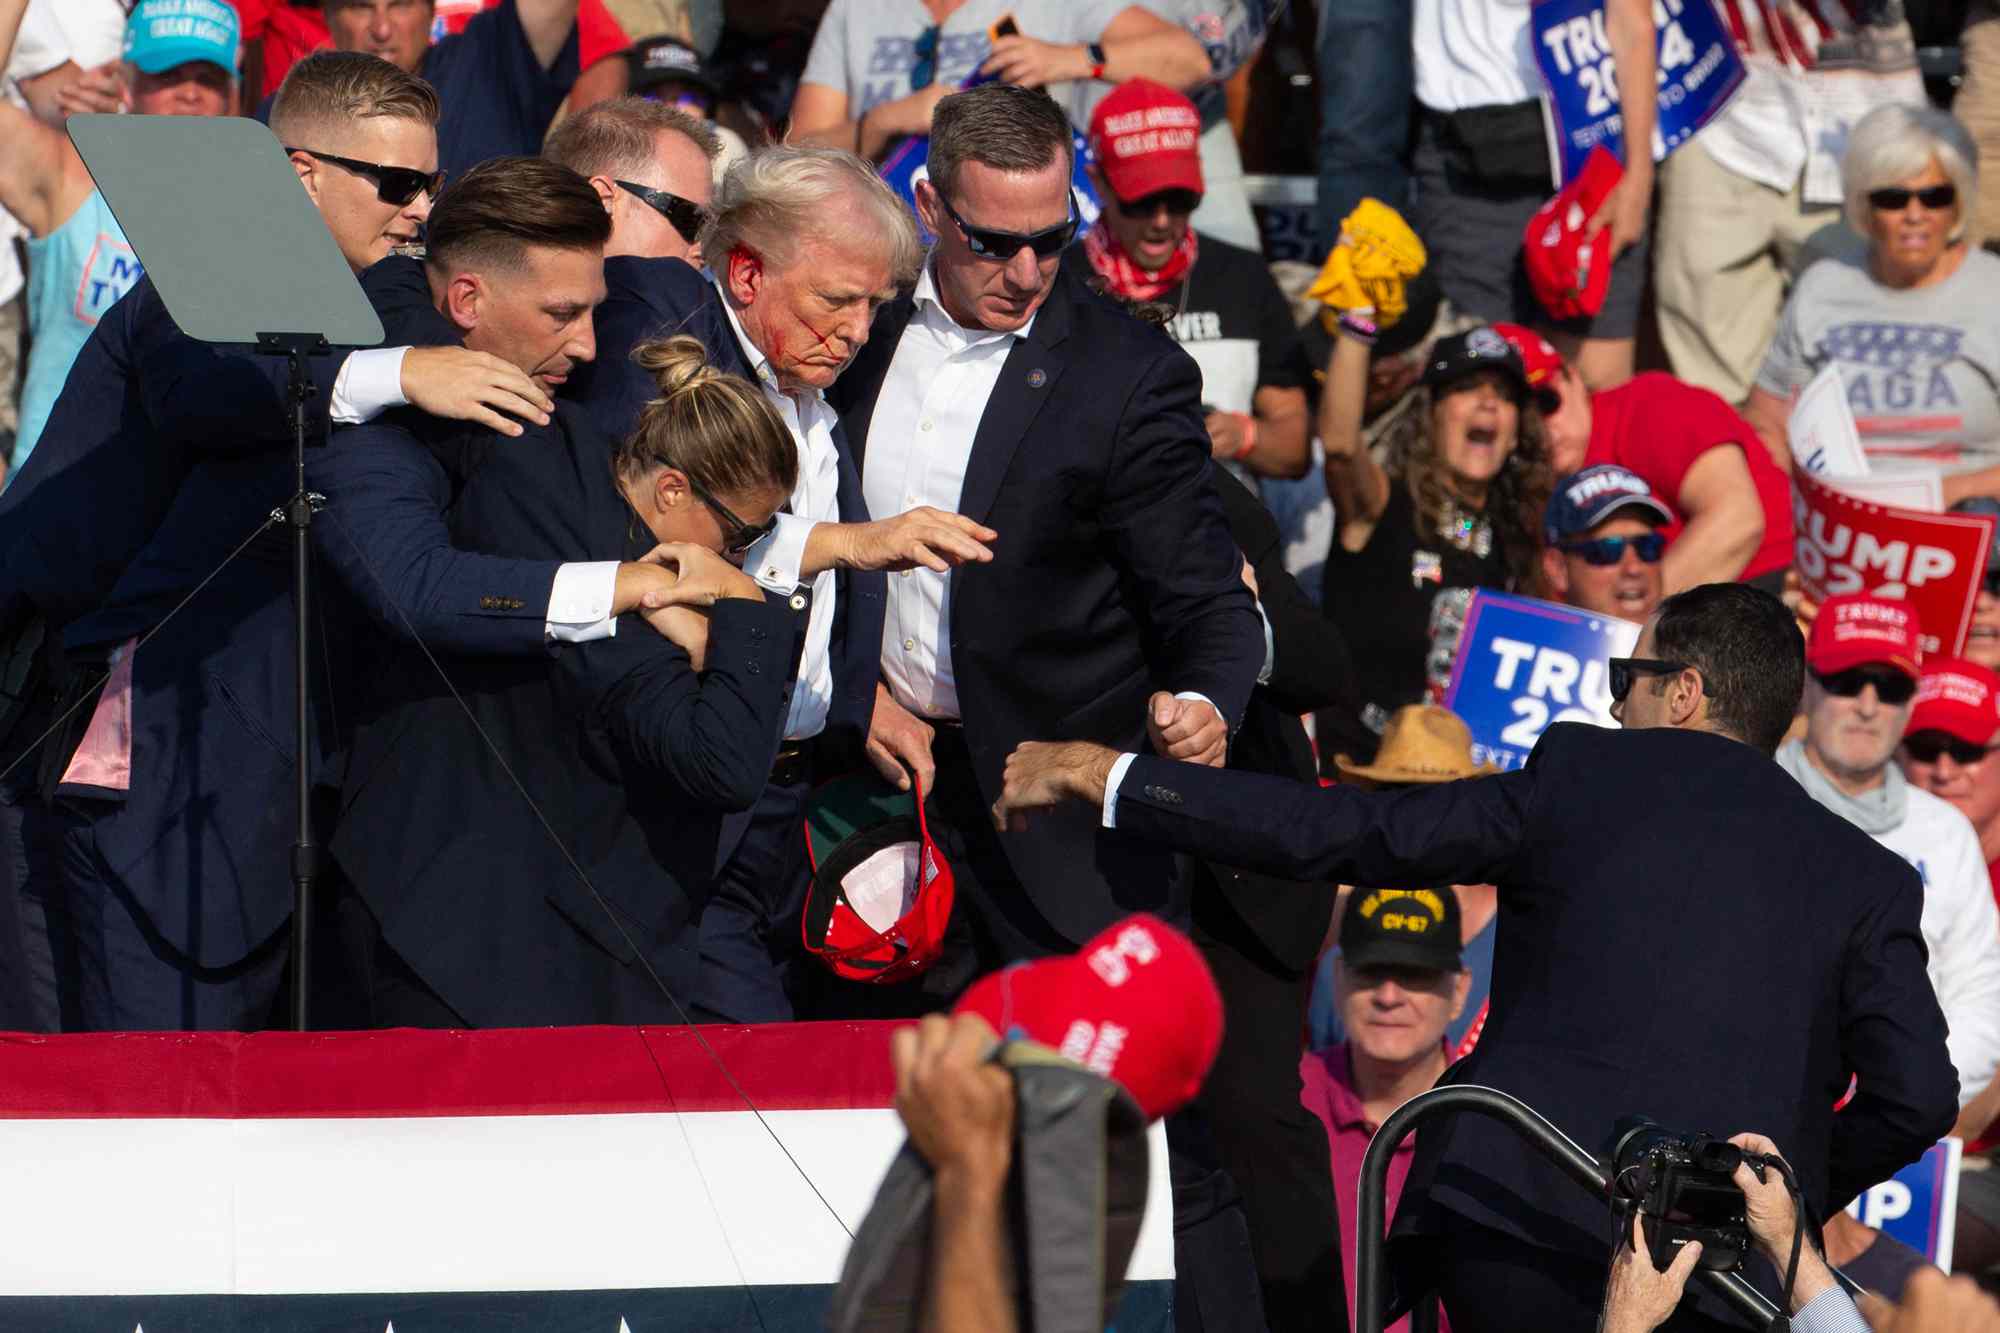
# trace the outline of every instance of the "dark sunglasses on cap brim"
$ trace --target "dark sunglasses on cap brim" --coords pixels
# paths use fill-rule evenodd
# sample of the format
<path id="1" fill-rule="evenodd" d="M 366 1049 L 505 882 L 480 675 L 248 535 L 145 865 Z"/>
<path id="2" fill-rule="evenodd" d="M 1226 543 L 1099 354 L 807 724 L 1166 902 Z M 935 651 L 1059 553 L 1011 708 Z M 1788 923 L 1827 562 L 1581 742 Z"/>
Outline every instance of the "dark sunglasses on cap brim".
<path id="1" fill-rule="evenodd" d="M 442 170 L 427 173 L 410 168 L 387 166 L 288 145 L 286 153 L 302 152 L 318 160 L 332 163 L 373 181 L 377 188 L 378 198 L 383 202 L 400 207 L 409 204 L 421 192 L 436 200 L 448 173 Z"/>
<path id="2" fill-rule="evenodd" d="M 1893 706 L 1908 702 L 1916 693 L 1918 682 L 1907 674 L 1887 665 L 1864 665 L 1829 674 L 1816 671 L 1812 672 L 1814 678 L 1827 693 L 1844 698 L 1858 697 L 1864 688 L 1872 685 L 1881 703 Z"/>
<path id="3" fill-rule="evenodd" d="M 1991 752 L 1990 747 L 1974 742 L 1967 741 L 1942 731 L 1927 730 L 1906 736 L 1903 741 L 1903 747 L 1910 758 L 1920 763 L 1936 764 L 1943 755 L 1949 754 L 1953 761 L 1960 766 L 1968 766 L 1982 761 Z"/>

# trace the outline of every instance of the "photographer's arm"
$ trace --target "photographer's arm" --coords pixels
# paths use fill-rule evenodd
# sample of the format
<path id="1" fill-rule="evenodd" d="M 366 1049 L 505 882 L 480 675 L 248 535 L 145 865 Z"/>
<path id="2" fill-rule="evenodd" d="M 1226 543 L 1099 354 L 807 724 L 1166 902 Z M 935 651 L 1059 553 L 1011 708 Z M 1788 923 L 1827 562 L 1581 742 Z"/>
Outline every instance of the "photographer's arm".
<path id="1" fill-rule="evenodd" d="M 1783 1175 L 1773 1166 L 1766 1165 L 1762 1178 L 1746 1162 L 1737 1166 L 1733 1179 L 1745 1196 L 1747 1226 L 1759 1252 L 1772 1264 L 1782 1285 L 1797 1245 L 1798 1268 L 1787 1313 L 1794 1316 L 1794 1329 L 1842 1330 L 1866 1327 L 1835 1278 L 1810 1231 L 1802 1238 L 1797 1235 L 1801 1220 Z M 1779 1157 L 1777 1145 L 1755 1133 L 1740 1133 L 1729 1140 L 1747 1153 Z M 1818 1301 L 1812 1322 L 1804 1322 L 1804 1314 Z M 1845 1323 L 1838 1308 L 1843 1306 L 1853 1322 Z"/>

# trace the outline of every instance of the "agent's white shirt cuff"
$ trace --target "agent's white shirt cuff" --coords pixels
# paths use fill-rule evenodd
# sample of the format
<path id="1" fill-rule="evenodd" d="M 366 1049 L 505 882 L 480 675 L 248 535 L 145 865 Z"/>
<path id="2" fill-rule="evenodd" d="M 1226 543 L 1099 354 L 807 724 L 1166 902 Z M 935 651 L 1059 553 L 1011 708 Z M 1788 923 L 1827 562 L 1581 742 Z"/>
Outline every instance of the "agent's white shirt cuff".
<path id="1" fill-rule="evenodd" d="M 616 619 L 611 615 L 619 561 L 565 563 L 559 566 L 553 580 L 545 632 L 549 639 L 575 644 L 616 636 Z"/>

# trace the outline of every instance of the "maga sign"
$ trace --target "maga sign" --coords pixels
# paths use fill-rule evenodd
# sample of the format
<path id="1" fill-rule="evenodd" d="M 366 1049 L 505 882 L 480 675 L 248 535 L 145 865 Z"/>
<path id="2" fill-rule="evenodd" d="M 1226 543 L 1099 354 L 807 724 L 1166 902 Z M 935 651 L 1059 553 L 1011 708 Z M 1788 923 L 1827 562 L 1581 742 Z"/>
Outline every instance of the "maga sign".
<path id="1" fill-rule="evenodd" d="M 1957 655 L 1963 648 L 1997 521 L 1990 516 L 1926 513 L 1874 504 L 1844 493 L 1833 483 L 1794 471 L 1795 564 L 1804 592 L 1816 602 L 1844 594 L 1861 593 L 1906 599 L 1917 609 L 1923 653 Z"/>
<path id="2" fill-rule="evenodd" d="M 1602 0 L 1535 0 L 1532 21 L 1535 56 L 1549 91 L 1554 144 L 1562 183 L 1576 178 L 1592 148 L 1601 144 L 1624 159 L 1622 113 Z M 1744 81 L 1745 69 L 1710 0 L 1653 0 L 1659 109 L 1651 155 L 1661 160 L 1713 118 Z"/>
<path id="3" fill-rule="evenodd" d="M 1579 721 L 1612 727 L 1607 658 L 1628 653 L 1642 629 L 1633 623 L 1535 599 L 1482 590 L 1473 593 L 1444 703 L 1466 722 L 1473 736 L 1474 759 L 1508 769 L 1521 767 L 1544 729 L 1554 721 Z"/>

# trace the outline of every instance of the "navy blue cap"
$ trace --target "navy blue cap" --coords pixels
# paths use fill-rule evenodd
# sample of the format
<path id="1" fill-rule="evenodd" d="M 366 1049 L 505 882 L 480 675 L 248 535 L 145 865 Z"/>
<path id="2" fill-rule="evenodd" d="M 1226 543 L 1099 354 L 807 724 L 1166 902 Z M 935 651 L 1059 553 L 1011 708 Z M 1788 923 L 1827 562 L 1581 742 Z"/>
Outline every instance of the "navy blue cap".
<path id="1" fill-rule="evenodd" d="M 1674 515 L 1656 496 L 1643 478 L 1616 463 L 1590 466 L 1558 481 L 1546 508 L 1544 526 L 1546 543 L 1551 545 L 1581 536 L 1619 510 L 1633 507 L 1658 524 L 1672 523 Z"/>

